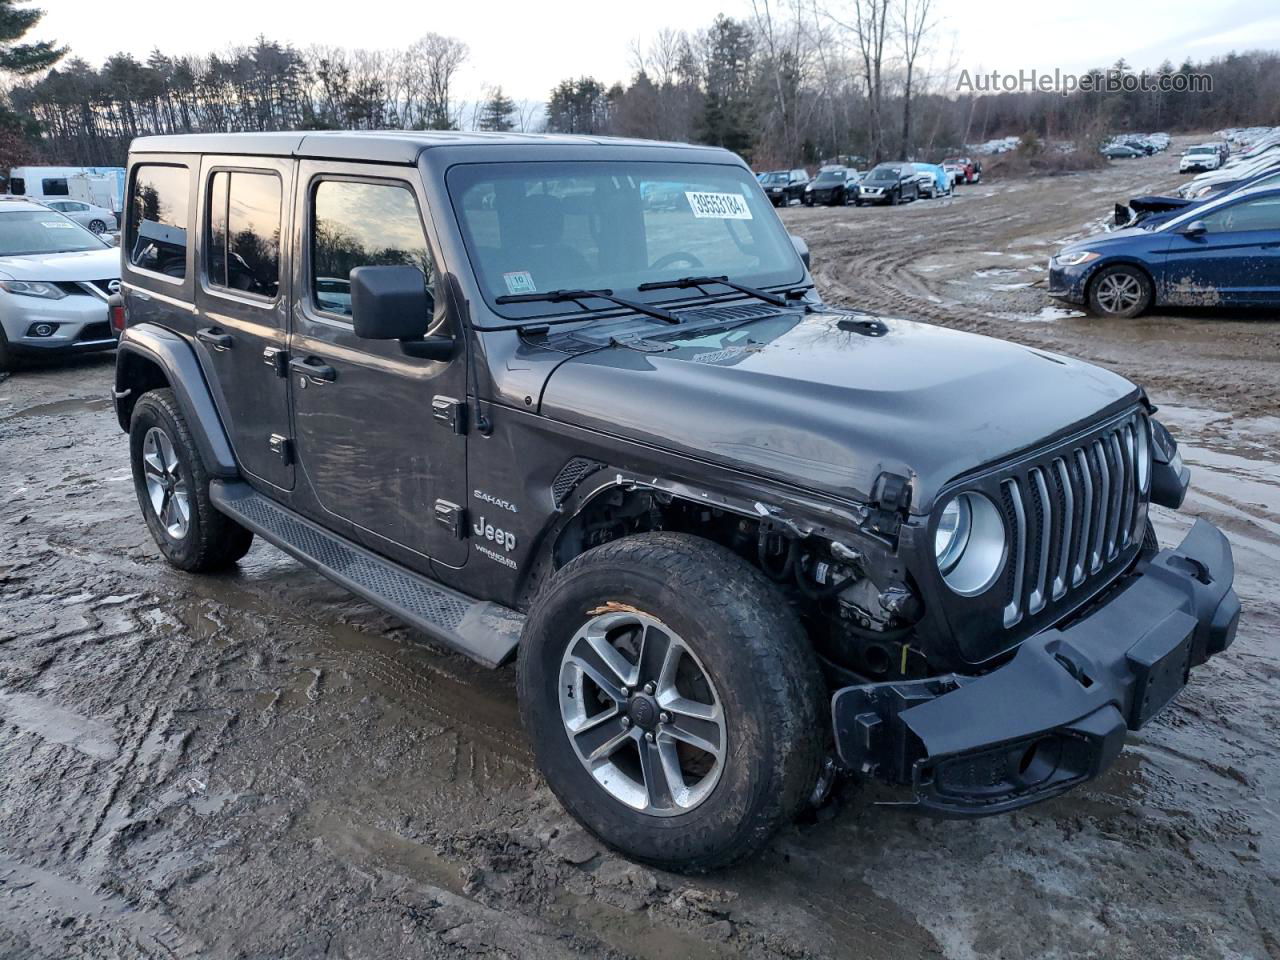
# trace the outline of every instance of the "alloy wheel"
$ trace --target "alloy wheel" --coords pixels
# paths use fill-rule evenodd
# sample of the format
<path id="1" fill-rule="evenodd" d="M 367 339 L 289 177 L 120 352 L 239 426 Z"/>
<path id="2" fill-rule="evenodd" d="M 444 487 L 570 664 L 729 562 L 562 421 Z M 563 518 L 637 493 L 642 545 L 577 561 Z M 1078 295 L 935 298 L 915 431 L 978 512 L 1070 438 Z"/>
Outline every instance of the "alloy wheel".
<path id="1" fill-rule="evenodd" d="M 689 812 L 709 798 L 722 773 L 727 755 L 724 710 L 711 678 L 683 639 L 659 620 L 641 612 L 619 611 L 598 614 L 582 625 L 566 648 L 560 667 L 559 702 L 564 728 L 582 765 L 607 793 L 634 810 L 653 816 L 671 816 Z"/>
<path id="2" fill-rule="evenodd" d="M 152 427 L 147 432 L 143 440 L 142 461 L 147 494 L 156 517 L 168 535 L 176 541 L 186 537 L 190 523 L 190 503 L 189 490 L 181 472 L 173 444 L 166 432 L 159 427 Z"/>
<path id="3" fill-rule="evenodd" d="M 1097 302 L 1109 313 L 1122 313 L 1138 305 L 1142 298 L 1143 293 L 1142 286 L 1138 278 L 1128 273 L 1114 273 L 1102 278 L 1099 282 L 1096 294 Z"/>

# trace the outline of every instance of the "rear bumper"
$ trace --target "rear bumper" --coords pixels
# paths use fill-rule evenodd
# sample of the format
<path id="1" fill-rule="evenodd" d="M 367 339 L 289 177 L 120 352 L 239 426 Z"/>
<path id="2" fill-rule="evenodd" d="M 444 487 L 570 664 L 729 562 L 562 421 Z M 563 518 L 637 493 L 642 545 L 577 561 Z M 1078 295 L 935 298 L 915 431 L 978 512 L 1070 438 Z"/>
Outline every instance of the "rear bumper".
<path id="1" fill-rule="evenodd" d="M 889 782 L 911 785 L 916 799 L 900 806 L 939 817 L 976 817 L 1005 812 L 1055 796 L 1102 773 L 1118 756 L 1126 731 L 1140 729 L 1186 685 L 1191 669 L 1231 645 L 1242 609 L 1233 588 L 1234 564 L 1226 537 L 1208 522 L 1199 519 L 1178 548 L 1159 552 L 1113 589 L 1103 602 L 1065 628 L 1047 630 L 1025 641 L 1009 663 L 981 677 L 952 675 L 924 680 L 850 686 L 837 691 L 831 702 L 838 752 L 845 766 Z"/>

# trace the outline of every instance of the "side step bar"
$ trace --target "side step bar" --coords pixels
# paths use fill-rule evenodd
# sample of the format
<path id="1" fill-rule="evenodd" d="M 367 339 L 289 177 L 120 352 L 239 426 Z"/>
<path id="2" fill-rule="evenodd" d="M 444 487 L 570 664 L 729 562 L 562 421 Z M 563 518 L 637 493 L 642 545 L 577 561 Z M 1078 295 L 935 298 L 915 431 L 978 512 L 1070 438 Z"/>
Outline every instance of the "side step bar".
<path id="1" fill-rule="evenodd" d="M 210 501 L 219 510 L 316 571 L 436 639 L 492 668 L 507 662 L 515 650 L 526 617 L 517 611 L 493 602 L 475 600 L 413 572 L 311 522 L 266 497 L 242 481 L 213 480 L 210 485 Z"/>

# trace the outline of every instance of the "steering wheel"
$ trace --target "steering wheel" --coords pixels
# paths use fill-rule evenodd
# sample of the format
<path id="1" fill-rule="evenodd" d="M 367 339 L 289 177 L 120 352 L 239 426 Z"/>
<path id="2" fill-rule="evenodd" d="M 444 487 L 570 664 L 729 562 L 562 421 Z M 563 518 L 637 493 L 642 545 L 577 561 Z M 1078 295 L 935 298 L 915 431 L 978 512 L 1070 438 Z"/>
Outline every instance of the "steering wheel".
<path id="1" fill-rule="evenodd" d="M 690 268 L 703 268 L 704 264 L 696 255 L 686 251 L 674 251 L 661 257 L 649 267 L 653 270 L 658 270 L 682 262 L 686 263 Z"/>

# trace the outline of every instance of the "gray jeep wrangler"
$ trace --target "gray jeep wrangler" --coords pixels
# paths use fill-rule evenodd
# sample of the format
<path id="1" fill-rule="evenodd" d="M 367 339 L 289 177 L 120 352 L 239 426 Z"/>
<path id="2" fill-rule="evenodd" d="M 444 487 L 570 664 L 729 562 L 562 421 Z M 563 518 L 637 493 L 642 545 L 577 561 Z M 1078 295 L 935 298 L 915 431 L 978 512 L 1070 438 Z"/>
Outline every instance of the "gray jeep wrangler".
<path id="1" fill-rule="evenodd" d="M 1054 796 L 1103 772 L 1124 743 L 1187 684 L 1190 670 L 1232 643 L 1240 614 L 1227 539 L 1201 520 L 1175 549 L 1160 549 L 1147 518 L 1149 503 L 1180 506 L 1190 477 L 1142 389 L 1098 367 L 1010 343 L 824 305 L 813 286 L 804 243 L 789 237 L 748 167 L 723 149 L 580 137 L 395 132 L 177 136 L 135 140 L 129 162 L 115 412 L 127 434 L 140 509 L 164 556 L 183 571 L 211 571 L 237 562 L 257 535 L 451 648 L 496 668 L 513 659 L 523 718 L 543 774 L 568 811 L 624 854 L 668 868 L 705 871 L 749 854 L 845 770 L 898 785 L 903 808 L 953 818 L 995 814 Z"/>

